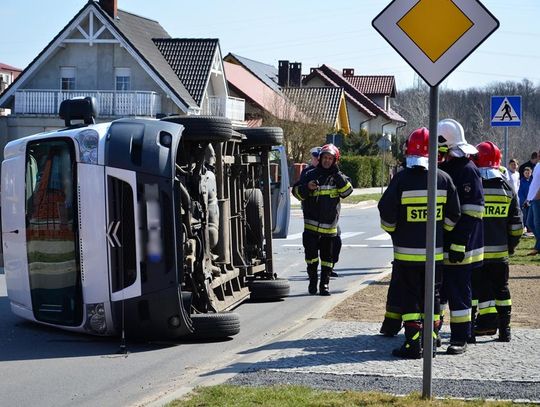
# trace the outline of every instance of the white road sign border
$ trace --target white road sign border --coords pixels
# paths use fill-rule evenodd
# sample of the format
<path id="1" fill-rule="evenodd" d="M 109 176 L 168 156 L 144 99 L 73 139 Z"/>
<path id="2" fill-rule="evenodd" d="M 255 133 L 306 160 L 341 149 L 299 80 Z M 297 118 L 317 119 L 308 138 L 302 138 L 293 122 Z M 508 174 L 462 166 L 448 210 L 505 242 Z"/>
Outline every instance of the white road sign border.
<path id="1" fill-rule="evenodd" d="M 415 70 L 429 85 L 436 86 L 441 82 L 494 31 L 499 27 L 499 22 L 478 0 L 452 0 L 455 5 L 473 22 L 473 26 L 464 34 L 434 63 L 426 55 L 407 35 L 396 23 L 417 4 L 419 0 L 393 0 L 372 22 L 373 26 Z"/>

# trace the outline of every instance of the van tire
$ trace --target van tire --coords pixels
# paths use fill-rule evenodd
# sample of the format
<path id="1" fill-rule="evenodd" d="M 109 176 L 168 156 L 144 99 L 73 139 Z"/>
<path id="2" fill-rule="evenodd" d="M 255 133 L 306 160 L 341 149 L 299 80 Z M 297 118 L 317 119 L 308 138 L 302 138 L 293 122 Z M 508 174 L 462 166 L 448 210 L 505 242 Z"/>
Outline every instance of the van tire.
<path id="1" fill-rule="evenodd" d="M 198 339 L 216 339 L 225 338 L 236 335 L 240 332 L 240 321 L 239 314 L 230 312 L 226 312 L 224 313 L 202 313 L 190 315 L 194 331 L 191 336 Z"/>
<path id="2" fill-rule="evenodd" d="M 242 145 L 248 146 L 274 146 L 283 144 L 283 130 L 278 127 L 258 127 L 254 128 L 236 128 L 235 131 L 245 135 L 247 139 L 242 142 Z"/>
<path id="3" fill-rule="evenodd" d="M 189 141 L 224 142 L 230 140 L 232 136 L 232 128 L 231 121 L 227 118 L 223 117 L 205 116 L 171 116 L 160 119 L 164 121 L 176 123 L 184 126 L 184 130 L 182 134 L 182 138 Z"/>
<path id="4" fill-rule="evenodd" d="M 247 225 L 246 232 L 246 243 L 253 244 L 262 247 L 264 236 L 264 212 L 263 195 L 261 190 L 257 188 L 252 188 L 245 191 L 246 207 L 246 221 Z"/>
<path id="5" fill-rule="evenodd" d="M 290 292 L 290 285 L 288 279 L 281 279 L 279 278 L 274 280 L 267 280 L 255 279 L 250 282 L 249 286 L 251 293 L 250 299 L 256 301 L 260 301 L 277 300 L 288 296 Z"/>

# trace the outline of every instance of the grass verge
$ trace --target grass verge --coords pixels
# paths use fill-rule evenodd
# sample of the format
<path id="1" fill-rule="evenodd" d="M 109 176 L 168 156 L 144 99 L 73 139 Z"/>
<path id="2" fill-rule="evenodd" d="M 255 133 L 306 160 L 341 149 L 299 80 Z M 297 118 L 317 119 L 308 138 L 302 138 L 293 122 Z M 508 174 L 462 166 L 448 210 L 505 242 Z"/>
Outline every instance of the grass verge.
<path id="1" fill-rule="evenodd" d="M 469 401 L 450 399 L 423 400 L 419 394 L 413 394 L 403 397 L 399 397 L 376 392 L 330 391 L 317 390 L 302 386 L 247 387 L 227 385 L 198 388 L 185 399 L 172 401 L 167 407 L 250 407 L 254 406 L 277 407 L 296 407 L 333 406 L 338 407 L 361 406 L 397 406 L 401 407 L 444 406 L 456 407 L 467 406 L 480 406 L 499 407 L 516 405 L 510 402 L 490 401 L 479 400 Z M 519 406 L 531 406 L 534 404 L 519 404 Z"/>
<path id="2" fill-rule="evenodd" d="M 520 242 L 515 251 L 514 255 L 510 256 L 509 260 L 510 264 L 519 265 L 529 265 L 540 266 L 540 255 L 532 256 L 527 256 L 527 254 L 533 250 L 535 242 L 535 238 L 521 238 Z"/>

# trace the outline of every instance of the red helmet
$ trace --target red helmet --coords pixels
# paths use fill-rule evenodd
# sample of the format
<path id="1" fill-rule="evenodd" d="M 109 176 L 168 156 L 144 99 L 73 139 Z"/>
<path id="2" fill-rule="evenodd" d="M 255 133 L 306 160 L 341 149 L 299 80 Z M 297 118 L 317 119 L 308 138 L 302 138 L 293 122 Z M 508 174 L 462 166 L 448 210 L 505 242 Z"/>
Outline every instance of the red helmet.
<path id="1" fill-rule="evenodd" d="M 326 153 L 332 155 L 335 159 L 335 163 L 339 162 L 340 154 L 339 149 L 333 144 L 326 144 L 322 146 L 322 147 L 319 154 L 319 158 L 322 158 L 322 155 Z"/>
<path id="2" fill-rule="evenodd" d="M 429 157 L 429 131 L 426 127 L 422 127 L 413 131 L 409 136 L 406 143 L 406 147 L 405 154 L 408 156 Z"/>
<path id="3" fill-rule="evenodd" d="M 501 153 L 499 148 L 493 143 L 489 141 L 484 141 L 476 146 L 478 153 L 473 156 L 473 160 L 478 168 L 493 168 L 498 169 L 501 164 Z"/>

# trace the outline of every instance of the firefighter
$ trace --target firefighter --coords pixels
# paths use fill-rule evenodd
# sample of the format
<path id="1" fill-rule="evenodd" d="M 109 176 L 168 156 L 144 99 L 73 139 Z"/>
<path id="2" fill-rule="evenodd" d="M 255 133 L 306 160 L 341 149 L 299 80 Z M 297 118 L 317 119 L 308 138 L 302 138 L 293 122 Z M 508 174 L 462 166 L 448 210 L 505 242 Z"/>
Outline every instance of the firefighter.
<path id="1" fill-rule="evenodd" d="M 393 272 L 395 276 L 395 288 L 399 294 L 401 311 L 405 330 L 405 343 L 393 351 L 393 355 L 404 358 L 416 359 L 422 357 L 422 346 L 421 339 L 424 299 L 426 248 L 427 203 L 428 199 L 427 182 L 429 132 L 425 127 L 414 131 L 409 135 L 406 146 L 406 168 L 395 175 L 378 203 L 382 228 L 391 234 L 394 248 Z M 435 262 L 434 324 L 439 321 L 439 297 L 443 258 L 443 230 L 452 230 L 460 216 L 460 206 L 456 189 L 450 177 L 444 172 L 437 170 L 436 237 Z"/>
<path id="2" fill-rule="evenodd" d="M 485 141 L 476 146 L 478 153 L 473 159 L 480 172 L 485 195 L 485 211 L 483 220 L 484 234 L 484 263 L 482 267 L 473 271 L 472 281 L 473 301 L 473 322 L 475 313 L 474 301 L 478 302 L 478 315 L 476 319 L 476 324 L 473 328 L 476 336 L 485 335 L 494 335 L 499 328 L 499 341 L 509 342 L 511 338 L 510 324 L 511 310 L 511 298 L 508 286 L 509 271 L 508 256 L 513 253 L 523 232 L 523 226 L 521 213 L 515 191 L 500 171 L 501 152 L 493 142 Z"/>
<path id="3" fill-rule="evenodd" d="M 304 223 L 303 242 L 309 280 L 308 292 L 313 295 L 317 293 L 318 275 L 317 271 L 320 257 L 321 267 L 321 275 L 319 289 L 319 294 L 323 296 L 329 296 L 329 281 L 333 268 L 333 243 L 337 234 L 340 209 L 340 200 L 346 197 L 352 193 L 352 186 L 347 177 L 339 170 L 338 165 L 340 153 L 337 147 L 332 144 L 326 144 L 321 149 L 319 157 L 319 163 L 316 168 L 306 173 L 293 187 L 293 195 L 302 202 L 302 206 L 304 217 Z"/>
<path id="4" fill-rule="evenodd" d="M 447 349 L 448 354 L 460 354 L 466 351 L 468 339 L 471 335 L 471 308 L 472 304 L 471 281 L 472 270 L 482 266 L 484 241 L 482 220 L 484 211 L 484 196 L 480 174 L 474 163 L 470 161 L 470 156 L 477 153 L 477 149 L 466 141 L 463 128 L 460 123 L 452 119 L 443 119 L 438 124 L 438 141 L 441 146 L 448 148 L 444 155 L 444 160 L 439 167 L 450 175 L 457 189 L 461 206 L 461 217 L 452 232 L 445 237 L 445 254 L 443 274 L 443 286 L 444 296 L 448 301 L 450 312 L 450 325 L 451 331 L 450 344 Z"/>

